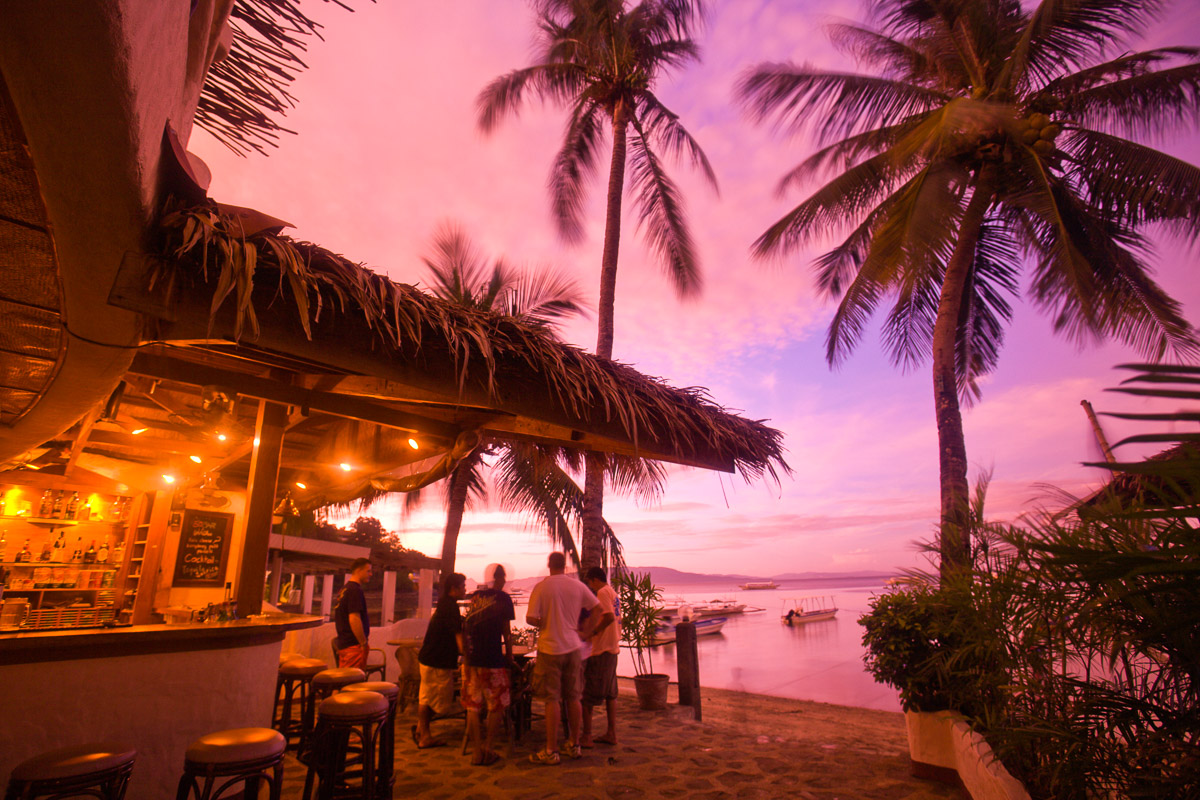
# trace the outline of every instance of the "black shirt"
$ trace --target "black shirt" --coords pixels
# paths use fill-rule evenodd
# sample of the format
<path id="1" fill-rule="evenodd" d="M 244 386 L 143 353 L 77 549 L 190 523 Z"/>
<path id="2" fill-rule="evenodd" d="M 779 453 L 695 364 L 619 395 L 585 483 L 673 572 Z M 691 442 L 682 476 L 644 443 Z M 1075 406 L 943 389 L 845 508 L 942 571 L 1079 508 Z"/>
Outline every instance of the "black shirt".
<path id="1" fill-rule="evenodd" d="M 364 593 L 362 587 L 358 582 L 351 580 L 346 582 L 336 605 L 334 615 L 335 628 L 337 635 L 337 649 L 344 649 L 355 645 L 359 643 L 350 625 L 349 614 L 359 614 L 362 622 L 364 634 L 369 639 L 370 626 Z"/>
<path id="2" fill-rule="evenodd" d="M 438 605 L 430 621 L 418 657 L 419 663 L 431 667 L 446 669 L 457 668 L 459 655 L 456 636 L 462 629 L 462 621 L 459 611 L 457 599 L 448 594 L 439 598 Z"/>
<path id="3" fill-rule="evenodd" d="M 485 588 L 476 591 L 463 623 L 463 630 L 467 649 L 466 662 L 469 666 L 488 668 L 502 668 L 508 665 L 503 649 L 503 636 L 509 621 L 515 619 L 515 610 L 510 596 L 503 591 Z"/>

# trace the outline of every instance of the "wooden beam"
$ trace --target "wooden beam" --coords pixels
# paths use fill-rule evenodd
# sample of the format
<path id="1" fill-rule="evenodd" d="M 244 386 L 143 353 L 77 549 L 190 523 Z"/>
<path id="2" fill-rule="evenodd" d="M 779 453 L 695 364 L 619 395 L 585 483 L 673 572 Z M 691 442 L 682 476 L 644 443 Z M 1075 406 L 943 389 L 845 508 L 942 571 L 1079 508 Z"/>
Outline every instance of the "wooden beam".
<path id="1" fill-rule="evenodd" d="M 79 432 L 75 438 L 63 472 L 64 478 L 69 479 L 76 467 L 77 461 L 83 451 L 93 427 L 99 416 L 103 407 L 98 405 L 87 414 L 81 423 Z"/>
<path id="2" fill-rule="evenodd" d="M 247 502 L 243 522 L 243 549 L 237 589 L 238 614 L 243 617 L 261 612 L 263 603 L 263 586 L 265 578 L 282 440 L 287 420 L 286 406 L 264 401 L 259 406 L 255 434 L 256 441 L 251 458 L 250 476 L 247 489 Z"/>
<path id="3" fill-rule="evenodd" d="M 131 373 L 197 385 L 220 385 L 243 395 L 274 403 L 296 406 L 304 411 L 318 411 L 338 416 L 362 420 L 419 434 L 430 434 L 454 441 L 460 431 L 458 427 L 448 423 L 344 395 L 289 385 L 278 381 L 166 357 L 139 353 L 130 368 Z"/>

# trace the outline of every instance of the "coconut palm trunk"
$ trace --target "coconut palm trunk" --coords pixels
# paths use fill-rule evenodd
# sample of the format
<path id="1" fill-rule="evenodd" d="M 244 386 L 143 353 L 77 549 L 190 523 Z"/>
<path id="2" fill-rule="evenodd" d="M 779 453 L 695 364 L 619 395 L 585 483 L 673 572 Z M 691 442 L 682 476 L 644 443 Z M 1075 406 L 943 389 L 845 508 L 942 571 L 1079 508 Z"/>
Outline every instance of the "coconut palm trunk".
<path id="1" fill-rule="evenodd" d="M 452 573 L 455 567 L 457 544 L 467 504 L 469 490 L 472 483 L 471 475 L 479 466 L 481 458 L 478 450 L 462 460 L 450 475 L 447 493 L 447 518 L 444 533 L 442 552 L 439 569 L 442 576 Z"/>
<path id="2" fill-rule="evenodd" d="M 981 169 L 974 192 L 962 219 L 959 235 L 941 287 L 932 343 L 933 382 L 939 449 L 941 511 L 940 516 L 940 562 L 943 575 L 968 563 L 970 548 L 970 518 L 966 447 L 960 403 L 956 354 L 959 338 L 959 322 L 968 292 L 968 277 L 975 259 L 980 230 L 991 201 L 994 182 L 991 165 Z"/>
<path id="3" fill-rule="evenodd" d="M 615 294 L 620 240 L 622 203 L 626 157 L 627 129 L 626 105 L 619 102 L 614 112 L 612 128 L 613 144 L 608 187 L 605 237 L 602 258 L 596 354 L 604 358 L 612 359 L 614 339 Z M 602 565 L 602 543 L 605 537 L 603 513 L 604 483 L 603 455 L 589 454 L 586 460 L 581 562 L 584 572 L 591 567 Z"/>

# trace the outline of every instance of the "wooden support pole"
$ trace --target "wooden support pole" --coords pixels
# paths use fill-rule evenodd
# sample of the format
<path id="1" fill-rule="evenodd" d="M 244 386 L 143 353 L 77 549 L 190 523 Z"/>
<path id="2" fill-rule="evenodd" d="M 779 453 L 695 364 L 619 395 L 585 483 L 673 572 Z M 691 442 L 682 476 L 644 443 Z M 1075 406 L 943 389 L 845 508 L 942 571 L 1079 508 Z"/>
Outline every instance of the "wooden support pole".
<path id="1" fill-rule="evenodd" d="M 312 612 L 315 582 L 315 575 L 309 574 L 305 574 L 303 581 L 303 589 L 301 605 L 303 614 L 310 615 Z"/>
<path id="2" fill-rule="evenodd" d="M 418 586 L 418 605 L 417 618 L 426 620 L 431 619 L 433 606 L 432 601 L 435 572 L 431 569 L 423 568 L 419 571 Z"/>
<path id="3" fill-rule="evenodd" d="M 334 575 L 328 574 L 322 576 L 322 604 L 321 606 L 322 614 L 327 620 L 331 620 L 333 616 L 333 593 Z"/>
<path id="4" fill-rule="evenodd" d="M 263 602 L 263 591 L 276 490 L 283 436 L 287 420 L 286 406 L 264 401 L 259 406 L 255 431 L 255 444 L 251 459 L 246 511 L 244 516 L 243 548 L 237 593 L 238 613 L 241 617 L 261 613 Z"/>
<path id="5" fill-rule="evenodd" d="M 697 636 L 695 624 L 690 621 L 678 622 L 675 627 L 676 637 L 676 650 L 678 681 L 678 696 L 680 705 L 692 706 L 696 720 L 701 720 L 701 706 L 698 661 Z"/>

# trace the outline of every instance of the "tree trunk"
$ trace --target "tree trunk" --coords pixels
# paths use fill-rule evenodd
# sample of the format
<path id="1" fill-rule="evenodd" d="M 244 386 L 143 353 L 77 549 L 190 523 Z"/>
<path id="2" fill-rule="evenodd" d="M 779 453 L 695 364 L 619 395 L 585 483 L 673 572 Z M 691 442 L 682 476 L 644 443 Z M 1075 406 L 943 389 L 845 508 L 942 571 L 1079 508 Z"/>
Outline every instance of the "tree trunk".
<path id="1" fill-rule="evenodd" d="M 601 279 L 598 313 L 598 334 L 596 354 L 607 359 L 612 359 L 614 335 L 615 294 L 619 250 L 627 133 L 627 109 L 619 102 L 613 113 L 613 148 L 608 186 L 605 239 L 602 258 Z M 604 533 L 603 518 L 603 503 L 604 481 L 602 456 L 587 454 L 585 470 L 585 486 L 581 559 L 583 572 L 591 567 L 600 565 Z"/>
<path id="2" fill-rule="evenodd" d="M 967 472 L 967 457 L 958 390 L 956 356 L 959 322 L 968 280 L 974 261 L 981 226 L 994 193 L 992 168 L 986 165 L 981 171 L 972 197 L 962 219 L 957 243 L 947 266 L 941 289 L 933 336 L 932 359 L 936 422 L 938 434 L 941 508 L 939 545 L 943 578 L 952 570 L 967 566 L 970 552 L 970 493 Z"/>
<path id="3" fill-rule="evenodd" d="M 439 567 L 441 578 L 455 571 L 457 541 L 462 525 L 470 482 L 470 474 L 478 464 L 477 454 L 471 454 L 461 461 L 451 474 L 447 491 L 447 519 L 444 535 L 442 553 Z"/>

